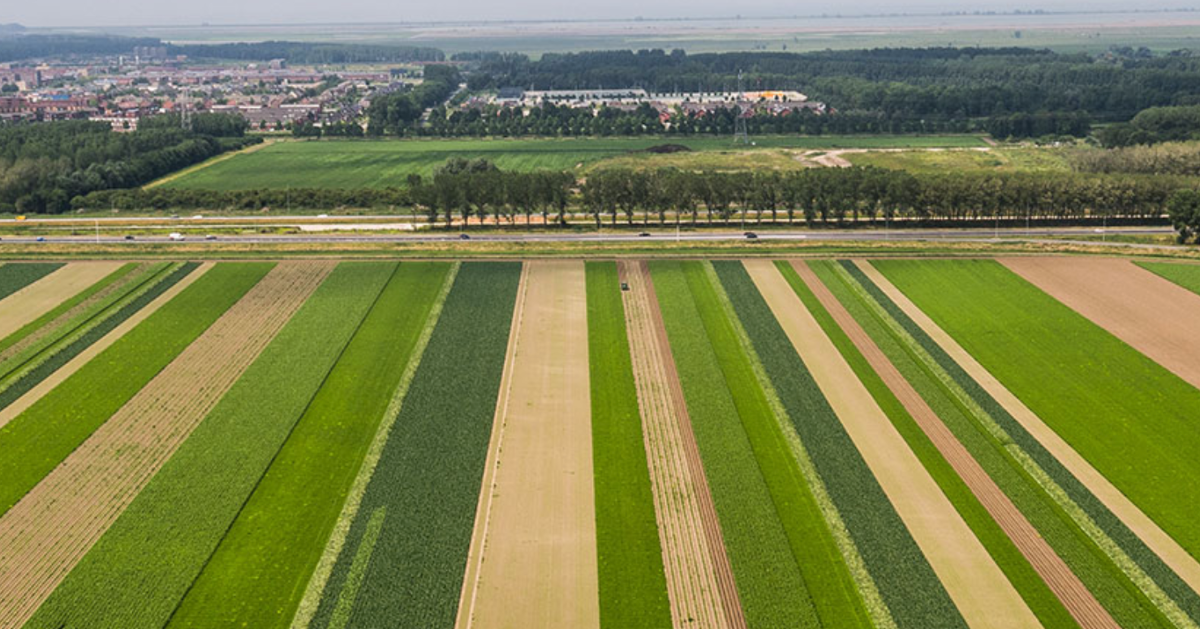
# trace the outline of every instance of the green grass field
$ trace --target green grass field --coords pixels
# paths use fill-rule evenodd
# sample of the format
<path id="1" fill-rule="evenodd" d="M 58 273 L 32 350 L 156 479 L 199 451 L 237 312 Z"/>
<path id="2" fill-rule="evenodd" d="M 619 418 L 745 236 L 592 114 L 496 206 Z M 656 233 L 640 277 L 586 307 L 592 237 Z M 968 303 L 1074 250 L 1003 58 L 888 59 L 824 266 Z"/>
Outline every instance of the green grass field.
<path id="1" fill-rule="evenodd" d="M 523 171 L 538 170 L 569 170 L 602 163 L 611 158 L 633 159 L 642 167 L 661 157 L 667 165 L 680 157 L 669 155 L 661 156 L 637 152 L 661 144 L 681 144 L 698 152 L 729 151 L 735 162 L 743 161 L 738 155 L 745 150 L 734 146 L 731 138 L 695 137 L 689 138 L 655 137 L 647 138 L 499 139 L 353 140 L 286 141 L 226 159 L 162 183 L 162 187 L 219 190 L 277 188 L 380 188 L 405 186 L 408 174 L 429 175 L 449 158 L 487 158 L 503 169 Z M 767 136 L 755 139 L 753 150 L 786 149 L 984 146 L 978 135 L 949 135 L 945 136 Z"/>
<path id="2" fill-rule="evenodd" d="M 938 151 L 913 150 L 895 151 L 880 151 L 865 153 L 847 153 L 842 156 L 856 166 L 872 166 L 919 173 L 936 173 L 950 171 L 989 172 L 1069 172 L 1071 168 L 1063 149 L 1026 146 L 1003 146 L 981 150 L 960 150 Z"/>

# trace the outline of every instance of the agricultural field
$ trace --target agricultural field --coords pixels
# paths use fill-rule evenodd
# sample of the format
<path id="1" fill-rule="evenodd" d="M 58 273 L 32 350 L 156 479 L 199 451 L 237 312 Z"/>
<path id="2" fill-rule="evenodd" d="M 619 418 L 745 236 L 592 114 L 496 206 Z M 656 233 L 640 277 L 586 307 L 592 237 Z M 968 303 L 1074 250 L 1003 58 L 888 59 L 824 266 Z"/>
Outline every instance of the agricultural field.
<path id="1" fill-rule="evenodd" d="M 538 260 L 518 261 L 304 260 L 5 263 L 0 269 L 0 525 L 0 629 L 243 627 L 291 629 L 567 627 L 848 628 L 1193 627 L 1200 625 L 1200 537 L 1192 491 L 1200 484 L 1200 364 L 1194 338 L 1200 307 L 1196 265 L 1062 256 L 958 259 Z"/>
<path id="2" fill-rule="evenodd" d="M 724 167 L 743 162 L 743 152 L 728 138 L 692 137 L 680 138 L 450 139 L 281 141 L 252 152 L 245 152 L 160 182 L 162 187 L 220 190 L 279 188 L 381 188 L 406 186 L 408 175 L 428 176 L 450 158 L 487 159 L 506 171 L 569 170 L 586 167 L 603 167 L 608 159 L 616 165 L 646 167 L 659 163 L 665 166 L 680 163 L 680 154 L 659 155 L 642 152 L 649 147 L 665 144 L 679 144 L 692 150 L 688 154 L 699 166 Z M 979 135 L 950 135 L 946 136 L 887 136 L 803 137 L 767 136 L 755 139 L 754 158 L 779 168 L 804 165 L 795 157 L 808 150 L 913 147 L 986 147 Z"/>

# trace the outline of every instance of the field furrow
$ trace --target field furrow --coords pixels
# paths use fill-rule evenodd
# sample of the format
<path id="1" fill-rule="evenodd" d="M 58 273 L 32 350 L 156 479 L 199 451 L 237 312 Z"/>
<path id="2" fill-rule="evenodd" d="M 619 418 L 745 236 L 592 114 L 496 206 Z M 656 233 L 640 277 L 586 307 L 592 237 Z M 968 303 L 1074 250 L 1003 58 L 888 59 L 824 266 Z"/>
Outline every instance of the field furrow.
<path id="1" fill-rule="evenodd" d="M 797 261 L 791 264 L 800 277 L 850 339 L 955 471 L 1082 627 L 1118 627 L 1116 622 L 989 476 L 850 314 L 805 263 Z"/>
<path id="2" fill-rule="evenodd" d="M 967 623 L 973 627 L 1036 627 L 1040 625 L 1028 607 L 944 495 L 800 300 L 772 262 L 755 260 L 743 264 L 795 347 L 811 370 L 814 378 L 881 486 Z"/>
<path id="3" fill-rule="evenodd" d="M 464 597 L 470 604 L 468 625 L 485 628 L 527 626 L 599 627 L 598 599 L 587 342 L 586 295 L 583 263 L 573 261 L 528 263 L 527 283 L 513 360 L 509 395 L 500 421 L 503 434 L 492 483 L 479 566 L 472 593 Z"/>
<path id="4" fill-rule="evenodd" d="M 282 263 L 274 269 L 53 471 L 0 519 L 0 571 L 7 575 L 0 589 L 0 626 L 16 627 L 25 621 L 153 476 L 332 269 L 329 263 Z"/>
<path id="5" fill-rule="evenodd" d="M 61 303 L 99 281 L 119 268 L 122 263 L 114 262 L 76 262 L 64 266 L 0 301 L 0 338 L 5 338 L 48 312 Z M 20 265 L 7 265 L 7 268 Z"/>

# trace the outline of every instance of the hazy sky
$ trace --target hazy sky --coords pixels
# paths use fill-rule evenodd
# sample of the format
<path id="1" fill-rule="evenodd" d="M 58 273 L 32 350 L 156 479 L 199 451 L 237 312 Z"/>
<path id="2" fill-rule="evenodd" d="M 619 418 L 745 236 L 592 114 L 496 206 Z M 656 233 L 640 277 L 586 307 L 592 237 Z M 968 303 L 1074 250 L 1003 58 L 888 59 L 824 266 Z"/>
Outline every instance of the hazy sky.
<path id="1" fill-rule="evenodd" d="M 748 17 L 833 13 L 934 12 L 951 10 L 1074 9 L 1116 9 L 1134 6 L 1153 8 L 1188 6 L 1195 3 L 1172 0 L 1135 5 L 1117 0 L 1035 0 L 1031 2 L 1014 2 L 1007 0 L 915 0 L 908 2 L 883 2 L 879 0 L 843 0 L 836 2 L 805 0 L 739 0 L 733 3 L 715 0 L 605 0 L 586 2 L 555 0 L 453 0 L 445 2 L 378 0 L 115 0 L 104 2 L 95 0 L 2 0 L 6 6 L 0 9 L 0 22 L 14 21 L 30 26 L 89 26 L 213 24 L 430 21 L 528 19 L 667 17 L 717 17 L 738 14 Z"/>

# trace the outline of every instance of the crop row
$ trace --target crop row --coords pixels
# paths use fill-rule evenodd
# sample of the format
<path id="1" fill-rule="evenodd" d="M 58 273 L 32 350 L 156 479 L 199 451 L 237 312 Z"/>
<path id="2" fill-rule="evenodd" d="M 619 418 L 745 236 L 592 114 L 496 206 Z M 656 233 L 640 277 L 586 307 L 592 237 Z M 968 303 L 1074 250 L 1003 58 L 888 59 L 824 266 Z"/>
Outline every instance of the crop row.
<path id="1" fill-rule="evenodd" d="M 447 628 L 453 626 L 472 533 L 520 275 L 520 263 L 464 263 L 460 269 L 372 477 L 346 541 L 345 549 L 335 566 L 313 624 L 317 627 L 396 627 Z M 369 562 L 362 561 L 361 547 L 369 556 Z"/>
<path id="2" fill-rule="evenodd" d="M 225 263 L 218 265 L 36 402 L 0 430 L 0 449 L 7 455 L 0 459 L 0 513 L 6 511 L 134 395 L 235 302 L 267 273 L 273 265 L 264 263 Z"/>
<path id="3" fill-rule="evenodd" d="M 172 627 L 210 626 L 213 622 L 258 627 L 287 626 L 321 555 L 390 398 L 407 364 L 415 333 L 424 322 L 449 265 L 393 264 L 369 268 L 371 273 L 390 277 L 373 305 L 227 533 L 171 619 Z"/>
<path id="4" fill-rule="evenodd" d="M 919 265 L 890 260 L 877 267 L 1012 392 L 1194 556 L 1200 543 L 1189 504 L 1177 497 L 1200 481 L 1200 439 L 1196 439 L 1192 418 L 1200 415 L 1200 391 L 998 264 L 990 261 L 929 262 Z M 1070 501 L 1059 501 L 1067 508 L 1079 509 L 1073 516 L 1157 608 L 1169 616 L 1182 613 L 1200 622 L 1200 598 L 1081 484 L 1032 438 L 1027 450 Z"/>
<path id="5" fill-rule="evenodd" d="M 586 267 L 588 336 L 599 593 L 601 628 L 633 627 L 668 628 L 672 625 L 664 568 L 638 402 L 633 375 L 624 311 L 616 266 L 610 262 L 587 262 Z"/>
<path id="6" fill-rule="evenodd" d="M 0 299 L 7 297 L 63 266 L 63 263 L 6 263 L 0 266 Z"/>
<path id="7" fill-rule="evenodd" d="M 712 497 L 715 504 L 746 620 L 750 626 L 792 627 L 812 627 L 820 625 L 807 588 L 743 425 L 736 405 L 691 292 L 684 268 L 679 262 L 661 262 L 651 266 L 659 301 Z M 707 283 L 703 268 L 695 263 L 686 274 Z M 711 316 L 716 301 L 708 298 L 705 303 Z"/>
<path id="8" fill-rule="evenodd" d="M 779 269 L 861 381 L 949 500 L 1043 625 L 1055 627 L 1077 627 L 1074 620 L 1020 551 L 980 502 L 847 335 L 791 266 L 780 261 Z M 942 392 L 929 386 L 934 381 L 912 362 L 902 363 L 895 354 L 896 342 L 891 338 L 880 339 L 881 324 L 871 320 L 869 311 L 854 301 L 854 296 L 831 269 L 833 262 L 812 262 L 808 264 L 839 301 L 871 337 L 873 341 L 945 422 L 945 412 L 958 412 L 952 405 L 948 410 L 944 404 L 946 398 L 936 396 Z"/>
<path id="9" fill-rule="evenodd" d="M 148 304 L 196 268 L 196 263 L 159 264 L 135 278 L 136 282 L 128 291 L 107 299 L 75 328 L 68 330 L 56 340 L 41 347 L 32 347 L 21 364 L 13 364 L 0 383 L 0 408 L 7 407 Z"/>
<path id="10" fill-rule="evenodd" d="M 743 266 L 735 262 L 714 262 L 714 267 L 801 440 L 808 449 L 817 472 L 826 485 L 891 615 L 899 627 L 964 627 L 965 623 L 939 580 L 910 535 L 810 373 Z"/>

